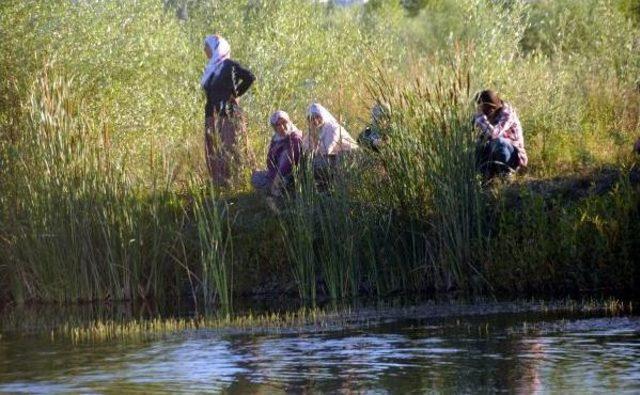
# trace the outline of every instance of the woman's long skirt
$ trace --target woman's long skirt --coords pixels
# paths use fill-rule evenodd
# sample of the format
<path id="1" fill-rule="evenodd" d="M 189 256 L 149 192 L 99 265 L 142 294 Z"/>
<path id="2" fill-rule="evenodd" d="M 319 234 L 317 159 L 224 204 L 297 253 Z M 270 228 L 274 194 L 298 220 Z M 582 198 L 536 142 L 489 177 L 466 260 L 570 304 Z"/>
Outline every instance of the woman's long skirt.
<path id="1" fill-rule="evenodd" d="M 205 152 L 207 167 L 212 181 L 214 185 L 227 187 L 231 185 L 233 179 L 239 177 L 240 170 L 244 160 L 251 156 L 244 152 L 249 150 L 248 145 L 244 150 L 240 147 L 246 145 L 246 129 L 244 117 L 237 111 L 236 115 L 207 117 L 205 123 Z"/>

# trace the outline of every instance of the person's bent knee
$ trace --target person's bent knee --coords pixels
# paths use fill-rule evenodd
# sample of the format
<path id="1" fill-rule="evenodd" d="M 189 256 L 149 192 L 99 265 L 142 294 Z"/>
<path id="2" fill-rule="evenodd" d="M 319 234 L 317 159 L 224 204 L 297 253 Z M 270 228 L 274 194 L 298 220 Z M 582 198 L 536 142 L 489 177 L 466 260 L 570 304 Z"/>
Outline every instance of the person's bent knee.
<path id="1" fill-rule="evenodd" d="M 509 162 L 514 152 L 514 148 L 510 141 L 504 138 L 498 138 L 492 142 L 492 160 L 507 163 Z"/>

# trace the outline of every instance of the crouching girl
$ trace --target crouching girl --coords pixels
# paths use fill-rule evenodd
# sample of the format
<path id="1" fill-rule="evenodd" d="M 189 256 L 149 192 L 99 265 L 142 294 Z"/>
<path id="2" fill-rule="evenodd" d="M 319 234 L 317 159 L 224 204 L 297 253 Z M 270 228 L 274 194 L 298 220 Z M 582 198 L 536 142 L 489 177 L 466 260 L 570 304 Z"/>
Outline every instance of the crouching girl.
<path id="1" fill-rule="evenodd" d="M 252 185 L 257 189 L 273 195 L 280 195 L 282 189 L 286 189 L 292 184 L 293 180 L 292 173 L 295 166 L 299 163 L 302 147 L 302 140 L 301 133 L 291 121 L 289 115 L 283 111 L 277 111 L 270 118 L 270 123 L 274 131 L 269 147 L 266 161 L 267 169 L 259 171 L 254 171 L 252 178 Z"/>
<path id="2" fill-rule="evenodd" d="M 474 117 L 473 123 L 480 131 L 480 142 L 477 160 L 480 168 L 488 178 L 501 173 L 518 170 L 518 168 L 527 166 L 528 160 L 524 145 L 523 131 L 518 117 L 514 108 L 500 99 L 498 95 L 492 90 L 485 90 L 476 95 L 477 112 Z"/>
<path id="3" fill-rule="evenodd" d="M 318 103 L 314 103 L 309 107 L 307 115 L 308 127 L 308 133 L 303 140 L 303 148 L 305 153 L 311 160 L 313 168 L 314 177 L 319 188 L 323 190 L 327 188 L 331 181 L 334 170 L 339 160 L 349 153 L 357 150 L 359 146 L 345 128 L 341 126 L 334 116 L 325 108 Z"/>

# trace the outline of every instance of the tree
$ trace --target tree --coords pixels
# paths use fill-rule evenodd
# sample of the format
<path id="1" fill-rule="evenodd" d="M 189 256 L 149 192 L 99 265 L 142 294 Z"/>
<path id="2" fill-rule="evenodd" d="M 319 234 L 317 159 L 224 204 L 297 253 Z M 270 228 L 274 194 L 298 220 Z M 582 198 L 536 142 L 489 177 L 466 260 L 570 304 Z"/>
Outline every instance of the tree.
<path id="1" fill-rule="evenodd" d="M 401 0 L 401 3 L 407 12 L 409 16 L 413 17 L 417 16 L 422 9 L 428 4 L 429 0 Z"/>

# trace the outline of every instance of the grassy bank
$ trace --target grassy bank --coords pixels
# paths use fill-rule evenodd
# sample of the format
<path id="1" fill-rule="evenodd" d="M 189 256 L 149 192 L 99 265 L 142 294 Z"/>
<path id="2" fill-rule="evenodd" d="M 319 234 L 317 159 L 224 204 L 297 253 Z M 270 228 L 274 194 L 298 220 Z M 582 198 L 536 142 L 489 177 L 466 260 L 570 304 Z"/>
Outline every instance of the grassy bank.
<path id="1" fill-rule="evenodd" d="M 640 190 L 628 176 L 636 164 L 629 147 L 640 134 L 639 55 L 640 35 L 636 3 L 628 1 L 432 1 L 415 17 L 391 1 L 346 9 L 322 6 L 299 0 L 166 4 L 157 0 L 55 3 L 34 0 L 0 5 L 3 57 L 0 61 L 0 300 L 21 303 L 27 301 L 169 300 L 184 298 L 232 309 L 235 296 L 242 294 L 288 294 L 312 303 L 319 297 L 337 299 L 363 295 L 380 297 L 400 293 L 460 292 L 494 294 L 634 291 L 640 275 L 636 257 L 640 255 Z M 254 71 L 258 82 L 241 101 L 247 115 L 250 146 L 257 158 L 264 158 L 271 132 L 265 122 L 272 110 L 286 108 L 302 128 L 305 108 L 312 100 L 324 103 L 354 135 L 366 124 L 370 105 L 382 100 L 391 106 L 386 147 L 378 154 L 365 153 L 344 168 L 330 195 L 317 193 L 309 183 L 298 182 L 299 192 L 276 214 L 267 209 L 262 198 L 250 194 L 247 177 L 253 164 L 243 164 L 241 181 L 226 191 L 211 190 L 206 180 L 202 142 L 202 95 L 198 83 L 204 60 L 201 38 L 215 30 L 230 40 L 234 57 Z M 530 166 L 512 186 L 483 187 L 474 169 L 471 96 L 482 87 L 493 87 L 517 108 L 524 127 Z M 570 198 L 554 190 L 555 179 L 600 168 L 610 168 L 621 174 L 606 190 L 594 190 Z"/>

